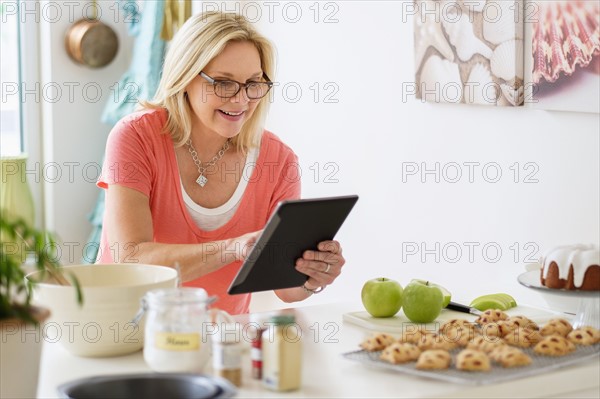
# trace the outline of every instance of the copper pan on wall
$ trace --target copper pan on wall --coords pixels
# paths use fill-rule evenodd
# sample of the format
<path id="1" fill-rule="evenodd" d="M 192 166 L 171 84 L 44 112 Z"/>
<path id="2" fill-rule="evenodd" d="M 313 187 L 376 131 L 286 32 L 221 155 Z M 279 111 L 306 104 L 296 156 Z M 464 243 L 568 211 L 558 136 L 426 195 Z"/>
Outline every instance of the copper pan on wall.
<path id="1" fill-rule="evenodd" d="M 65 41 L 66 50 L 69 56 L 77 63 L 93 68 L 99 68 L 108 65 L 115 58 L 119 44 L 117 35 L 112 28 L 97 19 L 97 6 L 94 0 L 94 16 L 91 18 L 86 18 L 76 21 L 68 30 L 66 34 Z"/>

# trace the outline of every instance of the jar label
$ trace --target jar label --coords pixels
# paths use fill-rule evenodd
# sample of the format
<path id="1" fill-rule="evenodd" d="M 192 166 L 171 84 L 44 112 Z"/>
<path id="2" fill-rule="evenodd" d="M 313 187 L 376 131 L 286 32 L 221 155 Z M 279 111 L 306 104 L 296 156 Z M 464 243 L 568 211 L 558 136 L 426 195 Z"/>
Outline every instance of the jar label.
<path id="1" fill-rule="evenodd" d="M 200 347 L 200 334 L 196 333 L 179 333 L 157 332 L 155 336 L 155 347 L 158 349 L 173 351 L 197 351 Z"/>

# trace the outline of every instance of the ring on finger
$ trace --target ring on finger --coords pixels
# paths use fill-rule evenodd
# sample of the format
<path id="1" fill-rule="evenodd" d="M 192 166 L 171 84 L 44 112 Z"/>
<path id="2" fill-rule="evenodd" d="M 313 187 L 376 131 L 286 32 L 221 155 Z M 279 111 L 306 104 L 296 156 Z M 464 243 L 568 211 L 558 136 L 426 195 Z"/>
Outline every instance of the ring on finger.
<path id="1" fill-rule="evenodd" d="M 331 265 L 329 264 L 327 264 L 327 266 L 324 272 L 326 274 L 328 274 L 331 268 Z"/>

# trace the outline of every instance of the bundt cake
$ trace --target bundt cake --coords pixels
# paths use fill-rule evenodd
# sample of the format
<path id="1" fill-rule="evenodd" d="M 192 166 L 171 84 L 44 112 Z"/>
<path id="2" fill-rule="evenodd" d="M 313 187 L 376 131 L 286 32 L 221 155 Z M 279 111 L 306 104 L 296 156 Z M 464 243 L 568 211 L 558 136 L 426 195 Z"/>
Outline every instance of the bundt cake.
<path id="1" fill-rule="evenodd" d="M 570 245 L 555 248 L 548 252 L 542 259 L 541 280 L 541 284 L 547 287 L 555 289 L 580 290 L 593 291 L 600 290 L 600 253 L 599 248 L 591 245 Z"/>

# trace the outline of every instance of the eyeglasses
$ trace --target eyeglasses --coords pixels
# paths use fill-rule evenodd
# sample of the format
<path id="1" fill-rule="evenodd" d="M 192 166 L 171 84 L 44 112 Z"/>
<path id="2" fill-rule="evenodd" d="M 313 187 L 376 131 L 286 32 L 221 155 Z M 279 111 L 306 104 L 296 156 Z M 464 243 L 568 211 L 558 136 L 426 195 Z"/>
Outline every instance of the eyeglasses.
<path id="1" fill-rule="evenodd" d="M 262 98 L 269 92 L 273 85 L 273 83 L 264 72 L 262 78 L 266 80 L 265 82 L 252 82 L 242 83 L 232 80 L 216 80 L 202 72 L 198 74 L 212 85 L 213 85 L 215 94 L 220 98 L 227 99 L 234 97 L 238 94 L 242 87 L 244 88 L 248 99 L 255 100 Z"/>

